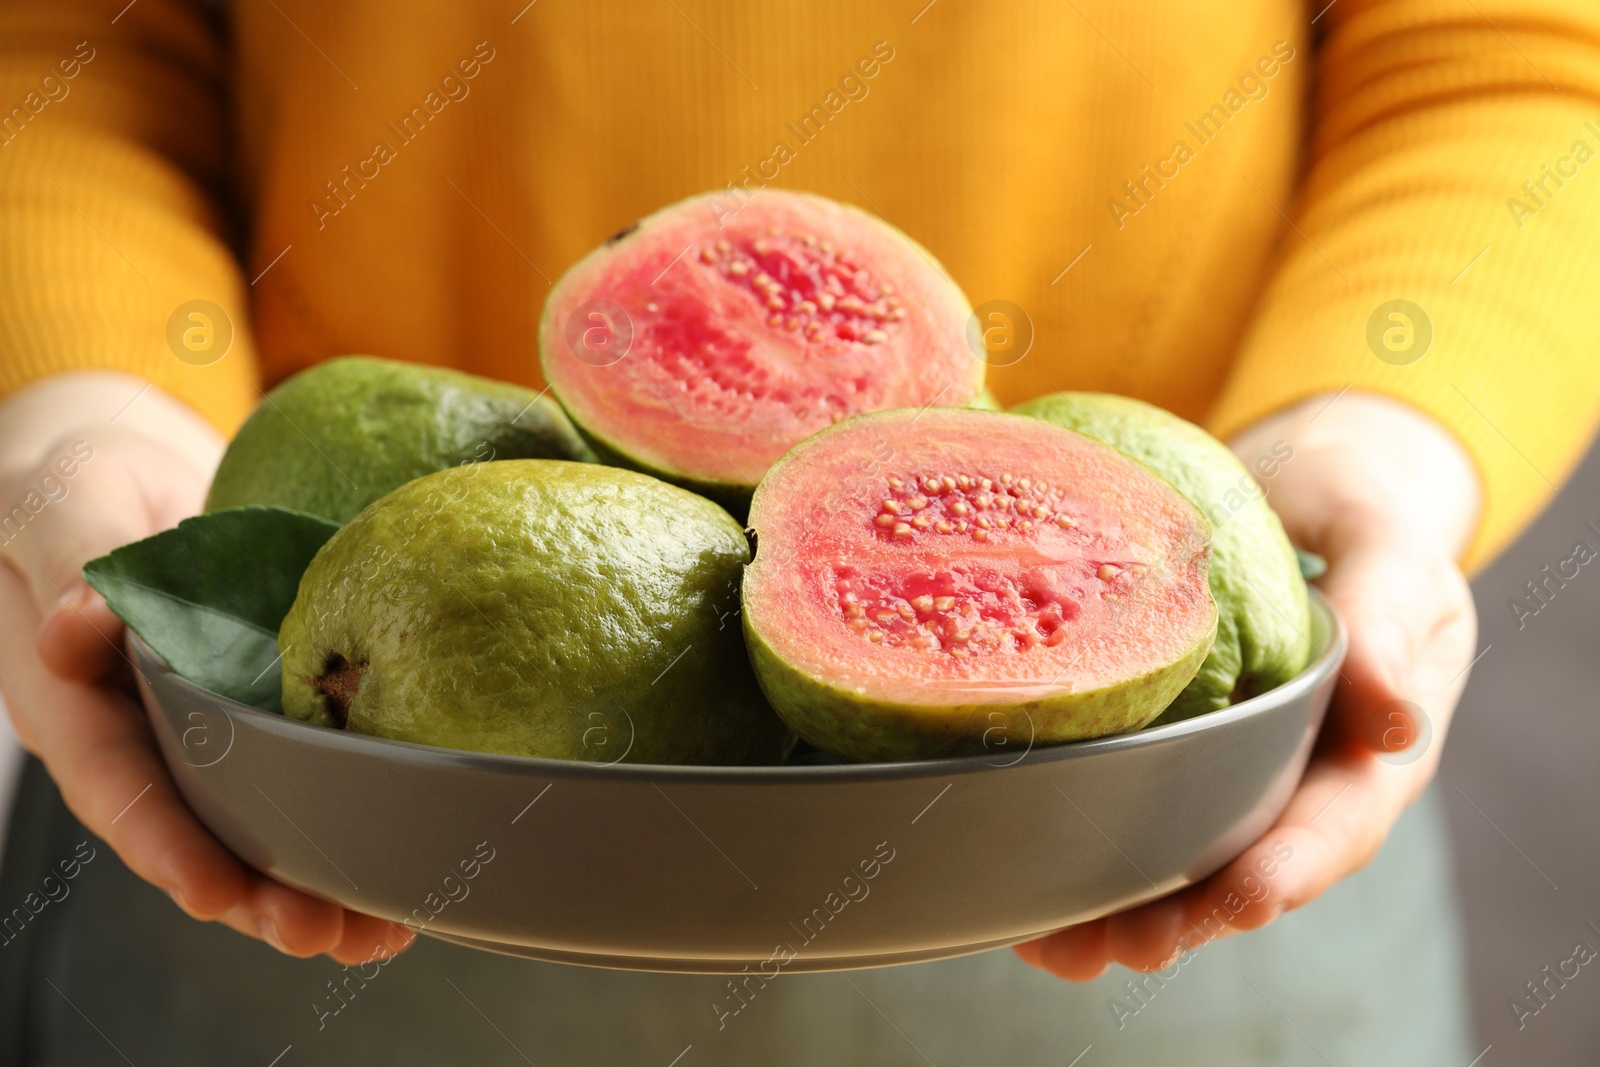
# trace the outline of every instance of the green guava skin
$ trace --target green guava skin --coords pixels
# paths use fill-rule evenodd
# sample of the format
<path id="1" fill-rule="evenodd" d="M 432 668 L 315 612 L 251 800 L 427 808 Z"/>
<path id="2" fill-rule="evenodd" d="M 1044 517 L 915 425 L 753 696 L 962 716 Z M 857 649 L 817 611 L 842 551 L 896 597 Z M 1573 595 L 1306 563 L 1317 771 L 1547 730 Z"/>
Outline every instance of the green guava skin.
<path id="1" fill-rule="evenodd" d="M 1088 434 L 1145 464 L 1187 496 L 1212 524 L 1212 559 L 1208 580 L 1219 612 L 1218 638 L 1192 681 L 1156 723 L 1165 724 L 1229 706 L 1230 701 L 1268 691 L 1298 675 L 1309 664 L 1311 620 L 1308 593 L 1293 546 L 1264 496 L 1256 496 L 1235 510 L 1221 505 L 1255 480 L 1228 447 L 1197 426 L 1146 402 L 1111 394 L 1062 392 L 1035 398 L 1010 410 Z"/>
<path id="2" fill-rule="evenodd" d="M 252 504 L 283 506 L 344 523 L 373 501 L 412 479 L 458 464 L 492 459 L 537 458 L 595 461 L 595 457 L 554 400 L 522 387 L 446 369 L 362 356 L 347 356 L 324 362 L 291 377 L 273 389 L 242 426 L 221 461 L 206 503 L 207 511 Z"/>
<path id="3" fill-rule="evenodd" d="M 1059 693 L 1037 699 L 1005 703 L 974 703 L 933 708 L 871 699 L 800 670 L 780 657 L 753 627 L 745 614 L 745 633 L 748 650 L 766 697 L 802 739 L 822 750 L 859 762 L 885 762 L 989 755 L 1002 762 L 1020 755 L 1031 747 L 1112 735 L 1140 729 L 1162 713 L 1193 678 L 1210 650 L 1217 633 L 1215 621 L 1207 636 L 1179 659 L 1149 673 L 1092 691 Z"/>
<path id="4" fill-rule="evenodd" d="M 605 763 L 744 764 L 780 762 L 793 737 L 759 695 L 738 628 L 738 583 L 750 551 L 742 529 L 725 511 L 701 497 L 638 473 L 598 465 L 546 460 L 509 460 L 450 468 L 412 481 L 372 504 L 330 539 L 308 567 L 280 634 L 284 713 L 296 719 L 337 727 L 372 735 L 447 748 Z M 316 681 L 340 662 L 364 666 L 342 710 Z"/>

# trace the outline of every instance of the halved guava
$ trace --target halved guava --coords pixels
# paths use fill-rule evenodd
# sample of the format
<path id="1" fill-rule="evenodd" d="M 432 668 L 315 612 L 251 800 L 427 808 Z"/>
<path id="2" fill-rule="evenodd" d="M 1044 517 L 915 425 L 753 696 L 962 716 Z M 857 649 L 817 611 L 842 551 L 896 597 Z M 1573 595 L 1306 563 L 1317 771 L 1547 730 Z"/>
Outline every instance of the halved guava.
<path id="1" fill-rule="evenodd" d="M 958 286 L 927 252 L 893 226 L 860 210 L 810 194 L 765 190 L 733 214 L 717 207 L 723 200 L 702 195 L 673 205 L 623 230 L 571 268 L 552 289 L 540 323 L 539 344 L 544 376 L 573 420 L 607 458 L 711 495 L 742 512 L 756 483 L 779 456 L 812 433 L 858 413 L 895 408 L 970 404 L 983 390 L 984 364 L 969 349 L 964 336 L 972 309 Z"/>
<path id="2" fill-rule="evenodd" d="M 1209 525 L 1194 504 L 1140 463 L 1079 433 L 1033 419 L 983 411 L 934 408 L 863 415 L 811 437 L 775 463 L 755 493 L 749 515 L 758 551 L 743 580 L 745 636 L 762 690 L 800 737 L 826 751 L 859 761 L 927 758 L 990 751 L 1000 758 L 1036 745 L 1134 730 L 1155 718 L 1194 676 L 1216 637 L 1217 611 L 1208 587 Z"/>

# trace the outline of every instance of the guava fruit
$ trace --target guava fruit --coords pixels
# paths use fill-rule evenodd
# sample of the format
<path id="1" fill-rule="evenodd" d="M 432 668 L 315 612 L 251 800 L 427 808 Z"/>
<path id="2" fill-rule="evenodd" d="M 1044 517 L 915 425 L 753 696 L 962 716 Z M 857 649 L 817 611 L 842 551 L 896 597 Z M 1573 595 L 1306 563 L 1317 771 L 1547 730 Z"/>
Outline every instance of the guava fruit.
<path id="1" fill-rule="evenodd" d="M 770 702 L 805 741 L 848 760 L 888 760 L 1025 751 L 1025 747 L 1132 730 L 1152 720 L 1189 683 L 1212 645 L 1218 615 L 1207 585 L 1209 527 L 1198 509 L 1173 487 L 1130 458 L 1081 434 L 1017 415 L 934 407 L 857 416 L 808 439 L 777 461 L 755 492 L 749 516 L 757 547 L 743 582 L 745 635 L 756 674 Z"/>
<path id="2" fill-rule="evenodd" d="M 712 501 L 638 473 L 572 461 L 510 460 L 451 468 L 411 481 L 376 501 L 336 533 L 310 563 L 279 634 L 284 712 L 297 719 L 382 737 L 459 749 L 598 762 L 727 764 L 779 762 L 792 738 L 762 699 L 745 656 L 738 624 L 738 579 L 750 552 L 742 527 Z"/>
<path id="3" fill-rule="evenodd" d="M 596 459 L 554 400 L 522 387 L 446 369 L 362 356 L 349 356 L 324 361 L 287 379 L 272 390 L 239 430 L 221 460 L 206 503 L 206 511 L 253 504 L 282 506 L 345 523 L 369 503 L 409 480 L 460 463 L 509 458 Z"/>
<path id="4" fill-rule="evenodd" d="M 627 227 L 569 269 L 552 290 L 540 321 L 539 344 L 545 379 L 573 420 L 606 459 L 693 488 L 742 512 L 754 487 L 773 461 L 803 438 L 852 414 L 891 408 L 970 404 L 982 391 L 985 365 L 968 349 L 965 332 L 972 310 L 957 284 L 919 245 L 880 218 L 815 195 L 765 189 L 733 214 L 712 211 L 714 197 L 692 197 Z"/>
<path id="5" fill-rule="evenodd" d="M 1204 665 L 1160 721 L 1175 721 L 1228 706 L 1231 701 L 1264 692 L 1294 677 L 1309 663 L 1311 621 L 1307 590 L 1297 555 L 1274 511 L 1256 491 L 1256 481 L 1227 447 L 1200 428 L 1160 408 L 1135 399 L 1110 394 L 1063 392 L 1037 398 L 1011 409 L 1089 435 L 1143 462 L 1173 484 L 1207 515 L 1212 527 L 1211 590 L 1219 610 L 1218 637 Z"/>

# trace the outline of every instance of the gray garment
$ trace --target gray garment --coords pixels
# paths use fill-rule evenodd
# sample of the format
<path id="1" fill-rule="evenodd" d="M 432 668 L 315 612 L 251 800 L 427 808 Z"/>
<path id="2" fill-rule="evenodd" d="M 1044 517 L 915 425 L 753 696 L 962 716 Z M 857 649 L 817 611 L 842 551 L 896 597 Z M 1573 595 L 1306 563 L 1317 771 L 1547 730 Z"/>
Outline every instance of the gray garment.
<path id="1" fill-rule="evenodd" d="M 363 981 L 329 960 L 289 960 L 220 926 L 193 924 L 159 892 L 134 879 L 103 844 L 79 872 L 66 899 L 45 907 L 19 937 L 0 948 L 0 1033 L 5 1067 L 181 1064 L 306 1065 L 572 1064 L 711 1065 L 1047 1065 L 1065 1067 L 1092 1044 L 1080 1067 L 1131 1065 L 1462 1067 L 1469 1061 L 1457 919 L 1440 806 L 1433 792 L 1405 817 L 1375 862 L 1315 903 L 1259 932 L 1213 943 L 1162 982 L 1118 968 L 1087 986 L 1065 983 L 1025 966 L 1007 950 L 938 963 L 840 974 L 782 974 L 720 1028 L 713 1004 L 726 1004 L 726 978 L 635 974 L 541 964 L 466 950 L 426 939 Z M 36 878 L 89 836 L 68 817 L 38 766 L 30 761 L 3 880 L 7 893 L 27 892 L 13 857 Z M 333 1015 L 328 985 L 344 978 L 347 1004 Z M 1143 1000 L 1127 992 L 1130 979 L 1144 981 Z"/>

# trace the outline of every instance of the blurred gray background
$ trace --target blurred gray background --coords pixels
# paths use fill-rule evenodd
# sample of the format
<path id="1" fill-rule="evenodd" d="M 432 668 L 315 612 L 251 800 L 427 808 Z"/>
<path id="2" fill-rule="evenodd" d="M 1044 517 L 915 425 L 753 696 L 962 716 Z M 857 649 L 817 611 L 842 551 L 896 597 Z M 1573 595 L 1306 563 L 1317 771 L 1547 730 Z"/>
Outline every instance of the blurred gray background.
<path id="1" fill-rule="evenodd" d="M 1600 724 L 1596 695 L 1600 688 L 1600 557 L 1580 569 L 1577 577 L 1546 596 L 1547 606 L 1520 621 L 1508 603 L 1519 596 L 1532 607 L 1525 583 L 1544 580 L 1543 568 L 1567 560 L 1580 540 L 1600 552 L 1600 448 L 1594 448 L 1549 510 L 1473 585 L 1480 615 L 1479 651 L 1489 646 L 1473 673 L 1445 750 L 1440 783 L 1448 809 L 1465 918 L 1478 1049 L 1492 1046 L 1479 1065 L 1593 1066 L 1600 1056 L 1600 957 L 1591 961 L 1563 986 L 1551 979 L 1542 1008 L 1525 987 L 1564 967 L 1580 942 L 1600 954 Z M 1516 997 L 1539 1013 L 1519 1019 L 1509 1004 Z"/>

